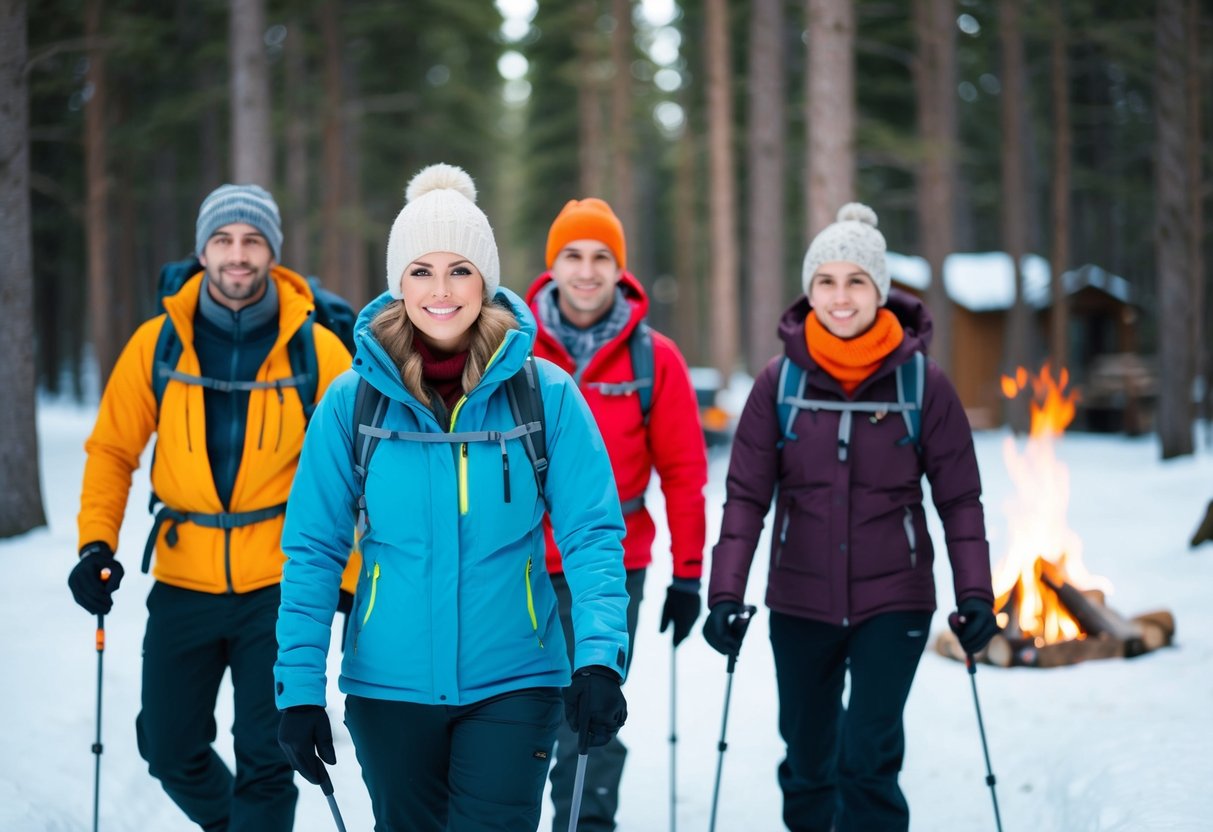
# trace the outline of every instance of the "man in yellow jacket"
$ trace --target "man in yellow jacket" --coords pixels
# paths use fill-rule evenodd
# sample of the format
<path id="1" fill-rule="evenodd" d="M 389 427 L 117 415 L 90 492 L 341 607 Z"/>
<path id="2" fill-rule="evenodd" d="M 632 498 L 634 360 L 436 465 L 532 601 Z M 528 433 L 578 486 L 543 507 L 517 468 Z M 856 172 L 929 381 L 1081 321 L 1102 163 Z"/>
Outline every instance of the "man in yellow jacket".
<path id="1" fill-rule="evenodd" d="M 108 613 L 124 572 L 114 553 L 134 470 L 153 432 L 158 437 L 150 479 L 160 507 L 144 559 L 145 572 L 154 549 L 155 562 L 143 654 L 141 711 L 136 722 L 138 746 L 152 774 L 191 820 L 206 830 L 274 832 L 292 829 L 297 795 L 290 768 L 278 745 L 272 671 L 277 649 L 275 633 L 283 555 L 279 544 L 284 512 L 313 401 L 301 401 L 299 389 L 314 389 L 317 401 L 332 380 L 351 365 L 350 355 L 337 336 L 320 326 L 304 326 L 313 312 L 313 295 L 305 278 L 276 264 L 283 240 L 277 206 L 269 193 L 256 186 L 223 185 L 203 200 L 196 226 L 196 251 L 203 269 L 163 302 L 167 312 L 141 325 L 124 348 L 106 385 L 87 452 L 79 518 L 80 559 L 68 580 L 76 601 L 92 614 Z M 234 691 L 234 776 L 214 750 L 216 696 L 221 679 L 229 667 Z M 290 357 L 309 333 L 314 341 L 313 380 L 301 378 Z"/>

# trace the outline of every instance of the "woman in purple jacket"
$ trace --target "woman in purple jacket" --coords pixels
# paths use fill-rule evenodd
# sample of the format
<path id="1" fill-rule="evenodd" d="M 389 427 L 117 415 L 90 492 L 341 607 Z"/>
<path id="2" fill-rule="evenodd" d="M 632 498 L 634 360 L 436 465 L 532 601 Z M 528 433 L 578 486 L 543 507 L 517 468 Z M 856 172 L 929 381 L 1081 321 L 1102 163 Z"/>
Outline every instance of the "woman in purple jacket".
<path id="1" fill-rule="evenodd" d="M 852 202 L 810 244 L 802 269 L 805 294 L 784 314 L 778 327 L 787 358 L 775 358 L 756 379 L 734 438 L 720 540 L 713 550 L 705 638 L 719 653 L 737 654 L 744 629 L 735 625 L 764 518 L 774 496 L 776 506 L 766 598 L 780 704 L 779 727 L 788 751 L 778 770 L 785 825 L 795 832 L 879 832 L 908 829 L 908 805 L 897 783 L 904 753 L 903 710 L 927 637 L 935 603 L 932 544 L 927 532 L 921 478 L 926 474 L 944 528 L 960 616 L 960 640 L 968 652 L 981 650 L 997 630 L 979 476 L 970 427 L 954 388 L 936 364 L 922 359 L 932 338 L 929 313 L 918 299 L 890 290 L 884 243 L 873 209 Z M 843 708 L 844 675 L 850 670 L 850 695 Z"/>

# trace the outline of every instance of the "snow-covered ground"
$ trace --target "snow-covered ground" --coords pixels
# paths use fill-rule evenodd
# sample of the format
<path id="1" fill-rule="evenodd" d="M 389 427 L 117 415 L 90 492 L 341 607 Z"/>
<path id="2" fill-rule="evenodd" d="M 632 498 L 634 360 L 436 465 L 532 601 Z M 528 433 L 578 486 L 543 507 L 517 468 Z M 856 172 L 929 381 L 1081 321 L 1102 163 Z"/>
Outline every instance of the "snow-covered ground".
<path id="1" fill-rule="evenodd" d="M 1133 660 L 1098 662 L 1048 671 L 983 668 L 976 674 L 1005 829 L 1038 832 L 1213 829 L 1213 607 L 1213 543 L 1191 553 L 1185 543 L 1213 493 L 1213 454 L 1160 464 L 1154 440 L 1075 435 L 1064 438 L 1058 451 L 1071 472 L 1070 526 L 1083 538 L 1086 566 L 1115 584 L 1109 603 L 1128 615 L 1166 606 L 1176 614 L 1177 646 Z M 91 826 L 96 665 L 92 618 L 75 606 L 64 583 L 75 551 L 75 517 L 90 410 L 45 403 L 39 412 L 43 486 L 50 527 L 0 544 L 0 718 L 0 831 L 83 830 Z M 104 690 L 101 827 L 107 831 L 192 829 L 147 773 L 135 746 L 134 722 L 139 702 L 140 650 L 149 578 L 138 573 L 138 558 L 148 526 L 146 472 L 139 472 L 132 492 L 120 550 L 128 571 L 107 624 Z M 962 666 L 927 650 L 906 713 L 908 751 L 902 783 L 911 805 L 912 830 L 979 830 L 995 828 L 968 678 Z M 631 748 L 622 788 L 619 828 L 631 832 L 669 829 L 670 642 L 656 632 L 670 565 L 660 555 L 650 572 L 631 678 L 626 686 L 631 718 L 622 735 Z M 722 832 L 780 830 L 780 798 L 774 774 L 781 755 L 772 660 L 762 610 L 747 640 L 735 675 L 717 827 Z M 725 662 L 695 634 L 678 652 L 678 828 L 707 829 L 725 684 Z M 350 831 L 372 829 L 372 817 L 349 739 L 341 724 L 341 698 L 334 685 L 330 693 L 339 764 L 333 771 L 337 797 Z M 1003 433 L 978 435 L 992 550 L 998 557 L 1008 536 L 1002 510 L 1012 487 L 1002 462 Z M 335 829 L 318 788 L 302 784 L 297 830 Z M 727 458 L 714 458 L 708 500 L 710 538 L 718 528 Z M 942 608 L 952 605 L 949 566 L 941 559 L 936 568 Z M 766 578 L 761 549 L 750 585 L 750 599 L 760 605 Z M 223 688 L 219 725 L 231 726 L 230 688 Z M 221 730 L 220 752 L 231 761 L 230 732 Z M 654 489 L 649 504 L 660 510 L 660 493 Z M 936 632 L 946 626 L 941 613 L 933 621 Z"/>

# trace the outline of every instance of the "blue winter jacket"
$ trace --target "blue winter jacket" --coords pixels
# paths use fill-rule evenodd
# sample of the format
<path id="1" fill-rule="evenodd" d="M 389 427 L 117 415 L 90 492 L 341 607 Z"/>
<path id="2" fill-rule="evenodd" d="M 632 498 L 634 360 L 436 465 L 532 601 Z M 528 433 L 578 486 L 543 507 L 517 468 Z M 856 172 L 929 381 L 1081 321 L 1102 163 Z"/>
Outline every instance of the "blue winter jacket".
<path id="1" fill-rule="evenodd" d="M 628 645 L 622 543 L 624 524 L 606 449 L 592 416 L 570 376 L 550 362 L 537 360 L 546 424 L 549 467 L 543 497 L 521 439 L 506 441 L 507 468 L 497 441 L 456 445 L 395 439 L 380 441 L 366 476 L 368 530 L 360 542 L 364 561 L 351 615 L 339 686 L 346 694 L 427 704 L 464 705 L 509 691 L 538 686 L 566 687 L 571 678 L 555 595 L 545 567 L 543 521 L 546 501 L 572 592 L 576 666 L 603 665 L 624 675 Z M 370 320 L 393 299 L 386 292 L 363 310 L 357 323 L 354 368 L 336 379 L 313 415 L 289 500 L 282 543 L 288 558 L 283 574 L 275 676 L 278 707 L 326 703 L 326 656 L 342 573 L 350 548 L 358 498 L 354 467 L 354 400 L 359 377 L 376 387 L 390 402 L 382 427 L 396 431 L 445 433 L 432 411 L 406 391 L 396 366 L 370 332 Z M 478 385 L 452 409 L 450 431 L 507 431 L 515 426 L 503 382 L 520 369 L 531 347 L 536 325 L 530 311 L 516 294 L 502 288 L 495 299 L 511 308 L 521 327 L 509 332 Z M 504 500 L 508 475 L 510 500 Z"/>

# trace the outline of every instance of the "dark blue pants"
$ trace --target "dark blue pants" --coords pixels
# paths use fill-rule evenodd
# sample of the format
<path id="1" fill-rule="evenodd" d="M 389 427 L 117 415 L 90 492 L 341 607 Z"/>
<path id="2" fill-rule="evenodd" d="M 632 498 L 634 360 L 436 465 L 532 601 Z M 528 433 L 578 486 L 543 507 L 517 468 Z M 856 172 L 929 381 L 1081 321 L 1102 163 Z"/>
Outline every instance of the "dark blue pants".
<path id="1" fill-rule="evenodd" d="M 842 627 L 771 612 L 770 634 L 776 668 L 780 709 L 779 728 L 788 752 L 777 775 L 784 797 L 784 823 L 794 832 L 905 832 L 909 826 L 909 808 L 897 782 L 904 755 L 903 709 L 928 635 L 931 612 L 910 611 L 882 614 L 852 627 Z M 843 708 L 844 675 L 849 671 L 851 685 L 848 706 Z"/>
<path id="2" fill-rule="evenodd" d="M 563 718 L 563 699 L 558 688 L 531 688 L 500 695 L 474 704 L 462 706 L 429 705 L 346 696 L 346 720 L 371 799 L 377 832 L 532 832 L 539 824 L 543 790 L 558 722 Z"/>
<path id="3" fill-rule="evenodd" d="M 593 748 L 588 755 L 578 827 L 579 832 L 611 832 L 616 828 L 614 820 L 619 800 L 619 788 L 627 751 L 616 734 L 606 745 Z M 552 789 L 551 794 L 555 810 L 553 825 L 554 832 L 567 832 L 577 763 L 577 735 L 562 718 L 557 738 L 556 761 L 551 773 Z M 627 663 L 629 668 L 633 656 L 640 603 L 643 597 L 646 569 L 629 570 L 626 575 L 626 588 L 629 598 L 626 616 L 629 640 Z M 562 574 L 551 575 L 558 602 L 558 610 L 564 633 L 571 666 L 573 662 L 575 644 L 572 620 L 572 600 L 568 583 Z"/>
<path id="4" fill-rule="evenodd" d="M 156 582 L 147 599 L 149 615 L 143 647 L 142 708 L 136 722 L 138 747 L 152 774 L 189 819 L 206 830 L 229 832 L 289 832 L 293 826 L 297 793 L 291 769 L 277 742 L 278 711 L 275 707 L 272 670 L 277 651 L 275 630 L 280 594 L 277 586 L 242 594 L 208 594 Z M 234 693 L 234 750 L 237 770 L 234 776 L 211 746 L 218 734 L 214 713 L 220 682 L 229 667 Z"/>

